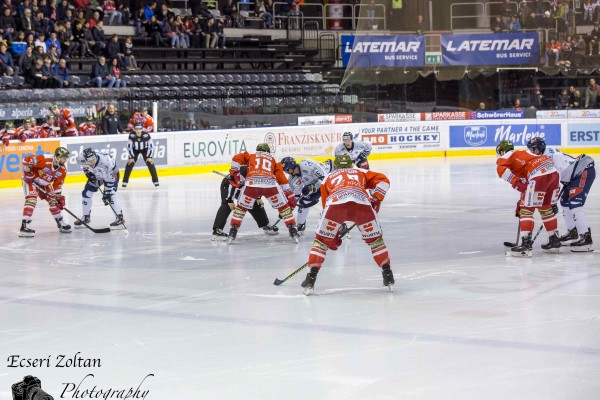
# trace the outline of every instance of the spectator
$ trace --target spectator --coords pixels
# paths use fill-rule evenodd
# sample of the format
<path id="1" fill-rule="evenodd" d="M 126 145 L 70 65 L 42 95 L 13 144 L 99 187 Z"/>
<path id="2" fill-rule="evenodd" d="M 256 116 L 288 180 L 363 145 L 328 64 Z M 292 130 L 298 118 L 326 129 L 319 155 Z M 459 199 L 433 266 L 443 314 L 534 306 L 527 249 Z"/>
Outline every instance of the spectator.
<path id="1" fill-rule="evenodd" d="M 576 89 L 574 85 L 571 85 L 569 88 L 569 107 L 572 107 L 572 103 L 574 102 L 574 96 Z"/>
<path id="2" fill-rule="evenodd" d="M 570 107 L 574 109 L 580 109 L 583 103 L 582 101 L 581 94 L 579 90 L 574 91 L 574 95 L 571 102 L 570 103 Z"/>
<path id="3" fill-rule="evenodd" d="M 33 19 L 33 23 L 35 32 L 37 32 L 38 36 L 38 39 L 43 33 L 45 41 L 45 37 L 49 31 L 49 20 L 44 17 L 44 13 L 38 10 Z"/>
<path id="4" fill-rule="evenodd" d="M 552 17 L 550 11 L 545 11 L 542 18 L 540 27 L 544 29 L 555 29 L 555 21 Z"/>
<path id="5" fill-rule="evenodd" d="M 145 6 L 144 10 L 145 16 L 145 21 L 151 21 L 151 17 L 155 16 L 156 2 L 153 1 L 151 2 Z"/>
<path id="6" fill-rule="evenodd" d="M 494 33 L 501 33 L 506 30 L 505 24 L 503 22 L 500 16 L 498 16 L 497 18 L 496 16 L 494 23 L 493 23 L 491 28 Z"/>
<path id="7" fill-rule="evenodd" d="M 8 51 L 7 44 L 4 42 L 0 42 L 0 69 L 3 76 L 9 76 L 18 75 L 19 69 L 15 64 L 13 60 L 12 56 Z"/>
<path id="8" fill-rule="evenodd" d="M 26 75 L 28 70 L 30 70 L 33 66 L 37 57 L 33 54 L 33 47 L 31 46 L 27 46 L 25 52 L 19 57 L 18 64 L 20 70 Z"/>
<path id="9" fill-rule="evenodd" d="M 56 87 L 63 88 L 67 88 L 71 87 L 69 80 L 69 74 L 66 61 L 64 58 L 61 58 L 58 64 L 54 66 L 53 77 L 56 82 Z"/>
<path id="10" fill-rule="evenodd" d="M 56 49 L 56 53 L 60 56 L 62 53 L 60 42 L 57 37 L 57 33 L 56 32 L 52 32 L 49 38 L 45 41 L 46 47 L 46 49 L 50 49 L 51 46 L 54 45 Z"/>
<path id="11" fill-rule="evenodd" d="M 2 34 L 2 38 L 8 41 L 9 44 L 12 43 L 17 30 L 16 27 L 16 23 L 14 18 L 11 14 L 11 10 L 8 8 L 4 8 L 3 14 L 0 18 L 0 31 Z"/>
<path id="12" fill-rule="evenodd" d="M 521 103 L 519 99 L 516 99 L 514 103 L 513 110 L 520 110 L 518 111 L 522 110 Z"/>
<path id="13" fill-rule="evenodd" d="M 76 18 L 75 20 L 74 11 L 70 8 L 65 11 L 65 16 L 59 21 L 66 22 L 70 22 L 72 27 L 75 23 Z M 64 4 L 64 1 L 63 3 L 60 4 Z"/>
<path id="14" fill-rule="evenodd" d="M 75 19 L 75 23 L 80 22 L 82 26 L 85 26 L 86 22 L 88 22 L 87 18 L 85 18 L 85 13 L 83 9 L 79 9 L 77 13 L 77 17 Z"/>
<path id="15" fill-rule="evenodd" d="M 122 12 L 117 10 L 115 3 L 113 0 L 104 0 L 103 7 L 103 9 L 106 15 L 109 15 L 109 25 L 112 25 L 115 18 L 116 18 L 117 22 L 117 26 L 122 24 L 123 16 Z"/>
<path id="16" fill-rule="evenodd" d="M 541 110 L 546 108 L 546 101 L 539 84 L 536 84 L 532 92 L 531 98 L 531 102 L 533 107 L 538 110 Z"/>
<path id="17" fill-rule="evenodd" d="M 169 13 L 169 11 L 167 5 L 163 3 L 158 10 L 155 10 L 155 14 L 157 19 L 158 20 L 162 23 L 163 23 L 168 20 L 169 15 L 173 15 L 173 13 Z"/>
<path id="18" fill-rule="evenodd" d="M 593 1 L 589 0 L 584 0 L 583 6 L 584 14 L 583 19 L 584 25 L 587 21 L 587 23 L 591 24 L 593 20 L 593 16 L 596 4 L 591 2 Z"/>
<path id="19" fill-rule="evenodd" d="M 99 11 L 94 11 L 92 16 L 93 17 L 88 20 L 90 30 L 92 30 L 97 24 L 99 22 L 102 20 Z"/>
<path id="20" fill-rule="evenodd" d="M 56 47 L 53 45 L 51 45 L 47 53 L 46 54 L 46 58 L 48 58 L 51 60 L 52 64 L 52 65 L 56 65 L 60 59 L 60 57 L 56 50 Z"/>
<path id="21" fill-rule="evenodd" d="M 541 26 L 541 22 L 539 16 L 533 11 L 528 14 L 528 15 L 525 20 L 523 25 L 524 29 L 530 30 L 534 30 L 539 28 Z"/>
<path id="22" fill-rule="evenodd" d="M 199 17 L 197 16 L 192 17 L 186 16 L 184 19 L 184 24 L 190 45 L 190 47 L 199 48 L 200 44 L 199 34 L 198 30 L 200 26 L 199 23 Z"/>
<path id="23" fill-rule="evenodd" d="M 512 15 L 509 22 L 508 27 L 507 27 L 509 32 L 517 32 L 521 30 L 521 26 L 519 21 L 516 15 Z"/>
<path id="24" fill-rule="evenodd" d="M 86 10 L 90 8 L 90 0 L 73 0 L 73 5 L 74 5 L 76 10 Z M 84 24 L 84 22 L 81 23 Z"/>
<path id="25" fill-rule="evenodd" d="M 29 15 L 31 16 L 33 12 L 33 6 L 31 2 L 31 0 L 24 0 L 18 5 L 17 10 L 17 17 L 19 18 L 23 18 L 27 12 L 28 9 L 29 11 Z"/>
<path id="26" fill-rule="evenodd" d="M 24 15 L 21 20 L 21 25 L 22 29 L 27 33 L 25 34 L 29 34 L 35 31 L 35 27 L 34 20 L 32 16 L 32 9 L 26 8 L 24 11 Z"/>
<path id="27" fill-rule="evenodd" d="M 113 88 L 116 83 L 116 78 L 110 74 L 109 69 L 104 56 L 100 55 L 96 63 L 94 64 L 91 77 L 91 83 L 95 84 L 97 88 L 105 87 L 109 88 Z"/>
<path id="28" fill-rule="evenodd" d="M 570 98 L 569 97 L 568 91 L 566 88 L 561 90 L 561 93 L 558 98 L 558 107 L 556 108 L 563 109 L 567 109 L 569 106 L 569 102 Z"/>
<path id="29" fill-rule="evenodd" d="M 135 31 L 135 36 L 141 36 L 142 34 L 142 29 L 146 26 L 148 21 L 146 20 L 145 15 L 144 8 L 140 7 L 138 10 L 133 13 L 133 23 Z"/>
<path id="30" fill-rule="evenodd" d="M 79 58 L 95 58 L 95 55 L 91 51 L 89 39 L 93 39 L 89 30 L 85 27 L 81 21 L 77 21 L 73 33 L 75 42 L 78 44 L 78 48 Z"/>
<path id="31" fill-rule="evenodd" d="M 135 70 L 139 69 L 137 63 L 135 56 L 133 54 L 133 42 L 132 37 L 128 36 L 123 44 L 122 48 L 122 52 L 124 55 L 124 61 L 125 67 L 129 70 Z"/>
<path id="32" fill-rule="evenodd" d="M 117 34 L 113 34 L 106 47 L 106 54 L 107 58 L 111 60 L 113 59 L 117 59 L 121 68 L 124 66 L 124 55 L 121 51 L 121 43 L 119 42 L 119 38 Z"/>
<path id="33" fill-rule="evenodd" d="M 584 108 L 586 109 L 591 108 L 595 108 L 597 99 L 598 91 L 599 87 L 596 83 L 595 79 L 590 79 L 589 84 L 586 88 L 585 93 L 585 99 Z"/>
<path id="34" fill-rule="evenodd" d="M 182 19 L 180 15 L 179 15 L 175 17 L 175 29 L 176 33 L 179 37 L 179 41 L 181 49 L 182 48 L 189 48 L 190 44 L 188 32 Z"/>
<path id="35" fill-rule="evenodd" d="M 112 58 L 109 67 L 108 72 L 115 80 L 114 88 L 125 88 L 126 86 L 126 81 L 122 79 L 121 78 L 121 71 L 119 65 L 119 60 L 115 58 Z"/>
<path id="36" fill-rule="evenodd" d="M 226 0 L 221 9 L 221 15 L 227 17 L 231 21 L 232 25 L 232 27 L 238 27 L 237 21 L 238 19 L 238 10 L 237 6 L 234 2 L 233 0 Z"/>
<path id="37" fill-rule="evenodd" d="M 66 21 L 63 26 L 59 27 L 59 38 L 61 42 L 61 46 L 63 50 L 63 57 L 67 59 L 71 58 L 74 54 L 78 52 L 79 48 L 79 42 L 75 40 L 74 34 L 71 25 L 71 21 Z"/>
<path id="38" fill-rule="evenodd" d="M 26 45 L 29 46 L 30 46 L 35 49 L 35 38 L 33 33 L 28 33 L 26 39 Z"/>
<path id="39" fill-rule="evenodd" d="M 546 45 L 545 58 L 545 62 L 544 67 L 548 67 L 549 65 L 549 57 L 553 57 L 555 61 L 555 65 L 558 65 L 559 60 L 559 56 L 562 48 L 561 43 L 561 42 L 556 39 L 552 38 Z"/>
<path id="40" fill-rule="evenodd" d="M 94 43 L 93 46 L 93 51 L 95 55 L 103 54 L 105 50 L 107 42 L 105 34 L 103 29 L 104 25 L 103 26 L 103 21 L 98 21 L 95 26 L 91 31 Z"/>
<path id="41" fill-rule="evenodd" d="M 155 15 L 152 15 L 149 22 L 147 26 L 147 30 L 148 36 L 153 40 L 155 47 L 159 47 L 163 45 L 162 34 L 162 27 L 159 21 L 157 20 Z"/>
<path id="42" fill-rule="evenodd" d="M 67 16 L 67 11 L 69 10 L 70 12 L 70 5 L 68 0 L 62 0 L 59 6 L 57 7 L 56 12 L 56 17 L 57 21 L 59 21 L 63 22 L 67 20 L 70 20 Z M 71 14 L 71 18 L 72 20 L 72 12 Z"/>
<path id="43" fill-rule="evenodd" d="M 211 16 L 206 22 L 202 32 L 204 37 L 204 48 L 215 48 L 217 43 L 218 35 L 218 27 L 215 23 L 215 19 Z"/>
<path id="44" fill-rule="evenodd" d="M 26 41 L 25 34 L 23 31 L 19 31 L 15 39 L 12 43 L 12 51 L 13 55 L 18 56 L 19 56 L 25 52 L 27 45 Z"/>
<path id="45" fill-rule="evenodd" d="M 426 30 L 426 26 L 424 22 L 423 15 L 419 14 L 417 17 L 416 27 L 415 32 L 417 35 L 423 35 Z M 369 29 L 373 29 L 374 20 L 375 14 L 374 1 L 372 0 L 371 3 L 371 7 L 372 8 L 367 11 L 371 11 L 372 16 L 371 17 L 368 13 L 369 21 Z"/>
<path id="46" fill-rule="evenodd" d="M 264 7 L 264 12 L 263 17 L 265 20 L 266 27 L 270 29 L 274 28 L 274 9 L 273 0 L 265 0 Z"/>
<path id="47" fill-rule="evenodd" d="M 43 78 L 42 79 L 46 81 L 46 88 L 54 88 L 57 83 L 54 77 L 52 61 L 50 58 L 45 58 L 43 61 L 42 70 L 42 74 Z"/>
<path id="48" fill-rule="evenodd" d="M 561 55 L 561 59 L 566 61 L 570 61 L 572 57 L 574 45 L 575 45 L 572 36 L 567 36 L 567 39 L 563 42 L 562 43 L 562 49 L 560 53 Z"/>
<path id="49" fill-rule="evenodd" d="M 110 103 L 107 108 L 107 112 L 105 114 L 102 118 L 101 127 L 101 134 L 120 134 L 122 131 L 118 115 L 115 108 L 114 104 Z"/>
<path id="50" fill-rule="evenodd" d="M 484 111 L 486 110 L 486 106 L 484 102 L 480 102 L 479 105 L 478 109 L 475 111 Z"/>
<path id="51" fill-rule="evenodd" d="M 45 35 L 44 33 L 40 33 L 38 36 L 38 39 L 35 40 L 35 46 L 36 48 L 41 47 L 43 51 L 43 53 L 46 53 L 47 49 L 45 39 Z"/>
<path id="52" fill-rule="evenodd" d="M 47 81 L 48 80 L 44 79 L 42 68 L 43 66 L 43 62 L 41 58 L 35 60 L 35 62 L 32 68 L 28 70 L 28 72 L 25 76 L 26 82 L 32 86 L 33 89 L 38 88 L 43 89 L 47 87 Z"/>

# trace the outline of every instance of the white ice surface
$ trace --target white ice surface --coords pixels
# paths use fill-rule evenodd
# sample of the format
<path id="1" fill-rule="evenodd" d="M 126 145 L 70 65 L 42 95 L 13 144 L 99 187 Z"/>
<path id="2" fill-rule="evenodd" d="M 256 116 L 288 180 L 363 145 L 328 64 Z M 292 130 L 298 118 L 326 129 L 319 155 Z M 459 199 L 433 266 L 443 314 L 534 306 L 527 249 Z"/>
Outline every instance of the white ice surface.
<path id="1" fill-rule="evenodd" d="M 147 399 L 267 399 L 556 400 L 586 400 L 600 397 L 600 264 L 598 253 L 544 254 L 539 247 L 547 238 L 544 231 L 535 243 L 533 259 L 505 258 L 502 242 L 515 240 L 518 219 L 513 217 L 517 193 L 496 177 L 494 157 L 467 158 L 372 161 L 372 169 L 386 173 L 393 181 L 380 215 L 396 281 L 394 294 L 382 288 L 381 276 L 358 232 L 336 252 L 330 252 L 317 280 L 315 296 L 303 296 L 300 286 L 305 270 L 278 288 L 272 284 L 276 277 L 281 279 L 306 262 L 320 205 L 312 209 L 309 219 L 310 231 L 296 246 L 283 229 L 273 238 L 262 233 L 248 214 L 235 244 L 210 241 L 213 220 L 220 201 L 218 186 L 222 178 L 214 174 L 162 178 L 160 189 L 153 188 L 149 178 L 132 180 L 127 190 L 119 190 L 129 230 L 97 235 L 84 229 L 60 235 L 44 203 L 38 203 L 32 226 L 37 231 L 34 239 L 18 238 L 23 199 L 20 189 L 0 190 L 0 399 L 10 399 L 10 386 L 28 374 L 37 375 L 54 398 L 74 398 L 72 391 L 60 396 L 68 383 L 78 383 L 91 372 L 79 389 L 136 388 L 149 373 L 141 388 L 148 391 Z M 585 210 L 600 248 L 600 196 L 598 182 L 592 190 Z M 72 356 L 79 351 L 83 358 L 101 358 L 101 368 L 56 368 L 56 355 Z M 52 358 L 52 367 L 9 368 L 10 355 L 26 358 Z M 115 217 L 95 196 L 91 225 L 105 228 Z M 68 206 L 79 214 L 82 184 L 65 185 Z M 277 213 L 267 210 L 273 222 Z"/>

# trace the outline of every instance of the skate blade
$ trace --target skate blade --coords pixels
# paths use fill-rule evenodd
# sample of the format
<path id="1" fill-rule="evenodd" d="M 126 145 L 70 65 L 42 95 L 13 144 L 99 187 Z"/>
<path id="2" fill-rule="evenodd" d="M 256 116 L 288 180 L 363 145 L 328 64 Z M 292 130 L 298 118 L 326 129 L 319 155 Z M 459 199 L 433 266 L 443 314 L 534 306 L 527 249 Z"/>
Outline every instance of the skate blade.
<path id="1" fill-rule="evenodd" d="M 393 285 L 388 285 L 387 287 L 390 293 L 393 293 L 394 292 Z"/>
<path id="2" fill-rule="evenodd" d="M 33 238 L 34 236 L 34 234 L 28 233 L 21 233 L 20 232 L 19 237 L 26 238 Z"/>
<path id="3" fill-rule="evenodd" d="M 279 232 L 269 231 L 265 231 L 265 234 L 270 236 L 274 236 L 279 234 Z"/>
<path id="4" fill-rule="evenodd" d="M 546 253 L 553 254 L 557 254 L 561 253 L 560 248 L 555 248 L 551 249 L 544 249 L 542 250 Z"/>
<path id="5" fill-rule="evenodd" d="M 303 293 L 307 296 L 309 296 L 312 292 L 315 289 L 311 288 L 304 288 Z"/>
<path id="6" fill-rule="evenodd" d="M 85 225 L 74 225 L 74 229 L 80 229 L 85 228 Z"/>
<path id="7" fill-rule="evenodd" d="M 72 233 L 72 230 L 71 229 L 67 230 L 62 229 L 58 230 L 62 233 Z"/>
<path id="8" fill-rule="evenodd" d="M 510 250 L 507 250 L 505 253 L 506 256 L 521 258 L 528 258 L 532 257 L 532 252 L 530 251 L 514 252 Z"/>
<path id="9" fill-rule="evenodd" d="M 232 238 L 229 238 L 228 241 L 228 245 L 231 244 L 232 244 L 232 242 L 236 239 Z"/>
<path id="10" fill-rule="evenodd" d="M 292 240 L 297 244 L 299 243 L 299 240 L 298 236 L 294 236 L 293 238 L 292 236 Z"/>
<path id="11" fill-rule="evenodd" d="M 576 246 L 578 247 L 574 247 L 570 248 L 570 251 L 573 252 L 593 252 L 594 250 L 592 246 Z"/>

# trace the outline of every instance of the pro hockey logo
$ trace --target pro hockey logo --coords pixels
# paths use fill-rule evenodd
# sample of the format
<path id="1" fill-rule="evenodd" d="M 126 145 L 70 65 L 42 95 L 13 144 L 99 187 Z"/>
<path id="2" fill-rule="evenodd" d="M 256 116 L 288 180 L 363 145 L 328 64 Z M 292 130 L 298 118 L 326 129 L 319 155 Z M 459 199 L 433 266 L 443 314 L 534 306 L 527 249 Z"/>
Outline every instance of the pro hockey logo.
<path id="1" fill-rule="evenodd" d="M 487 126 L 469 126 L 464 128 L 464 137 L 465 141 L 468 145 L 477 147 L 482 145 L 486 142 L 487 138 Z"/>

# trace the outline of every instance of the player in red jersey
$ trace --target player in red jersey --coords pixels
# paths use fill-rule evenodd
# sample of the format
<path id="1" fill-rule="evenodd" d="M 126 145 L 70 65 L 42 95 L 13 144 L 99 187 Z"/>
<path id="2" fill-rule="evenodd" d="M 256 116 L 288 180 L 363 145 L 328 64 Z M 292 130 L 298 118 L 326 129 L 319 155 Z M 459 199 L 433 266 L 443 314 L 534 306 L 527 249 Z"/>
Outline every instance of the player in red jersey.
<path id="1" fill-rule="evenodd" d="M 382 230 L 377 215 L 383 200 L 390 185 L 389 180 L 384 174 L 357 168 L 352 168 L 353 163 L 351 157 L 347 154 L 335 156 L 334 165 L 335 170 L 327 176 L 321 186 L 321 198 L 324 208 L 316 231 L 316 235 L 309 256 L 308 265 L 311 269 L 301 285 L 304 289 L 305 294 L 309 294 L 314 287 L 317 275 L 324 261 L 328 249 L 335 250 L 341 245 L 340 229 L 345 222 L 350 221 L 354 222 L 362 234 L 363 240 L 370 246 L 372 255 L 376 263 L 382 269 L 383 283 L 391 291 L 395 282 L 391 268 L 389 255 L 382 234 Z M 372 197 L 366 191 L 371 189 Z"/>
<path id="2" fill-rule="evenodd" d="M 41 125 L 40 134 L 40 138 L 54 138 L 58 137 L 59 129 L 55 122 L 55 118 L 54 114 L 48 114 L 45 122 Z"/>
<path id="3" fill-rule="evenodd" d="M 71 226 L 64 222 L 61 212 L 65 204 L 65 198 L 61 194 L 63 184 L 67 174 L 66 163 L 70 154 L 66 148 L 62 147 L 58 147 L 55 151 L 53 156 L 48 154 L 40 155 L 31 155 L 24 158 L 22 163 L 23 167 L 23 186 L 25 197 L 25 202 L 23 212 L 23 218 L 19 236 L 22 237 L 33 237 L 36 232 L 27 225 L 31 223 L 33 213 L 37 203 L 37 198 L 48 201 L 50 212 L 55 219 L 60 232 L 67 233 L 71 232 Z"/>
<path id="4" fill-rule="evenodd" d="M 128 122 L 128 130 L 133 132 L 135 124 L 139 123 L 142 125 L 144 130 L 150 133 L 154 131 L 154 121 L 153 117 L 149 115 L 147 107 L 142 107 L 139 112 L 135 112 Z"/>
<path id="5" fill-rule="evenodd" d="M 0 138 L 1 142 L 5 145 L 9 145 L 10 141 L 11 140 L 15 137 L 14 134 L 15 133 L 14 122 L 12 121 L 6 121 L 4 128 L 0 130 Z"/>
<path id="6" fill-rule="evenodd" d="M 78 128 L 79 136 L 89 136 L 96 135 L 96 126 L 93 122 L 93 118 L 90 114 L 86 118 L 86 122 L 80 124 Z"/>
<path id="7" fill-rule="evenodd" d="M 50 112 L 55 115 L 56 120 L 55 122 L 59 128 L 60 136 L 78 136 L 77 128 L 70 110 L 66 108 L 60 109 L 54 104 L 49 107 Z"/>
<path id="8" fill-rule="evenodd" d="M 561 245 L 557 232 L 557 217 L 553 209 L 558 200 L 559 188 L 559 175 L 552 160 L 548 157 L 541 155 L 536 155 L 524 150 L 514 150 L 514 144 L 507 140 L 503 140 L 496 146 L 497 160 L 497 175 L 511 184 L 514 189 L 518 190 L 522 194 L 517 205 L 517 213 L 520 219 L 520 230 L 522 238 L 521 246 L 512 247 L 508 255 L 519 257 L 531 257 L 533 244 L 531 236 L 534 226 L 534 213 L 537 208 L 542 218 L 542 221 L 549 237 L 548 243 L 541 246 L 546 251 L 557 253 Z"/>
<path id="9" fill-rule="evenodd" d="M 230 174 L 235 184 L 240 184 L 240 166 L 246 165 L 248 169 L 245 184 L 241 192 L 231 220 L 229 236 L 229 244 L 235 239 L 246 212 L 254 207 L 254 203 L 263 196 L 271 203 L 272 207 L 277 209 L 281 217 L 287 225 L 291 237 L 297 244 L 299 236 L 292 210 L 296 204 L 295 197 L 289 186 L 288 181 L 281 167 L 271 154 L 269 144 L 262 143 L 257 146 L 255 155 L 246 152 L 235 155 L 232 160 Z"/>
<path id="10" fill-rule="evenodd" d="M 17 128 L 14 134 L 14 138 L 24 142 L 29 139 L 35 139 L 40 137 L 40 133 L 35 124 L 36 122 L 34 117 L 30 117 L 23 120 L 23 125 Z"/>

